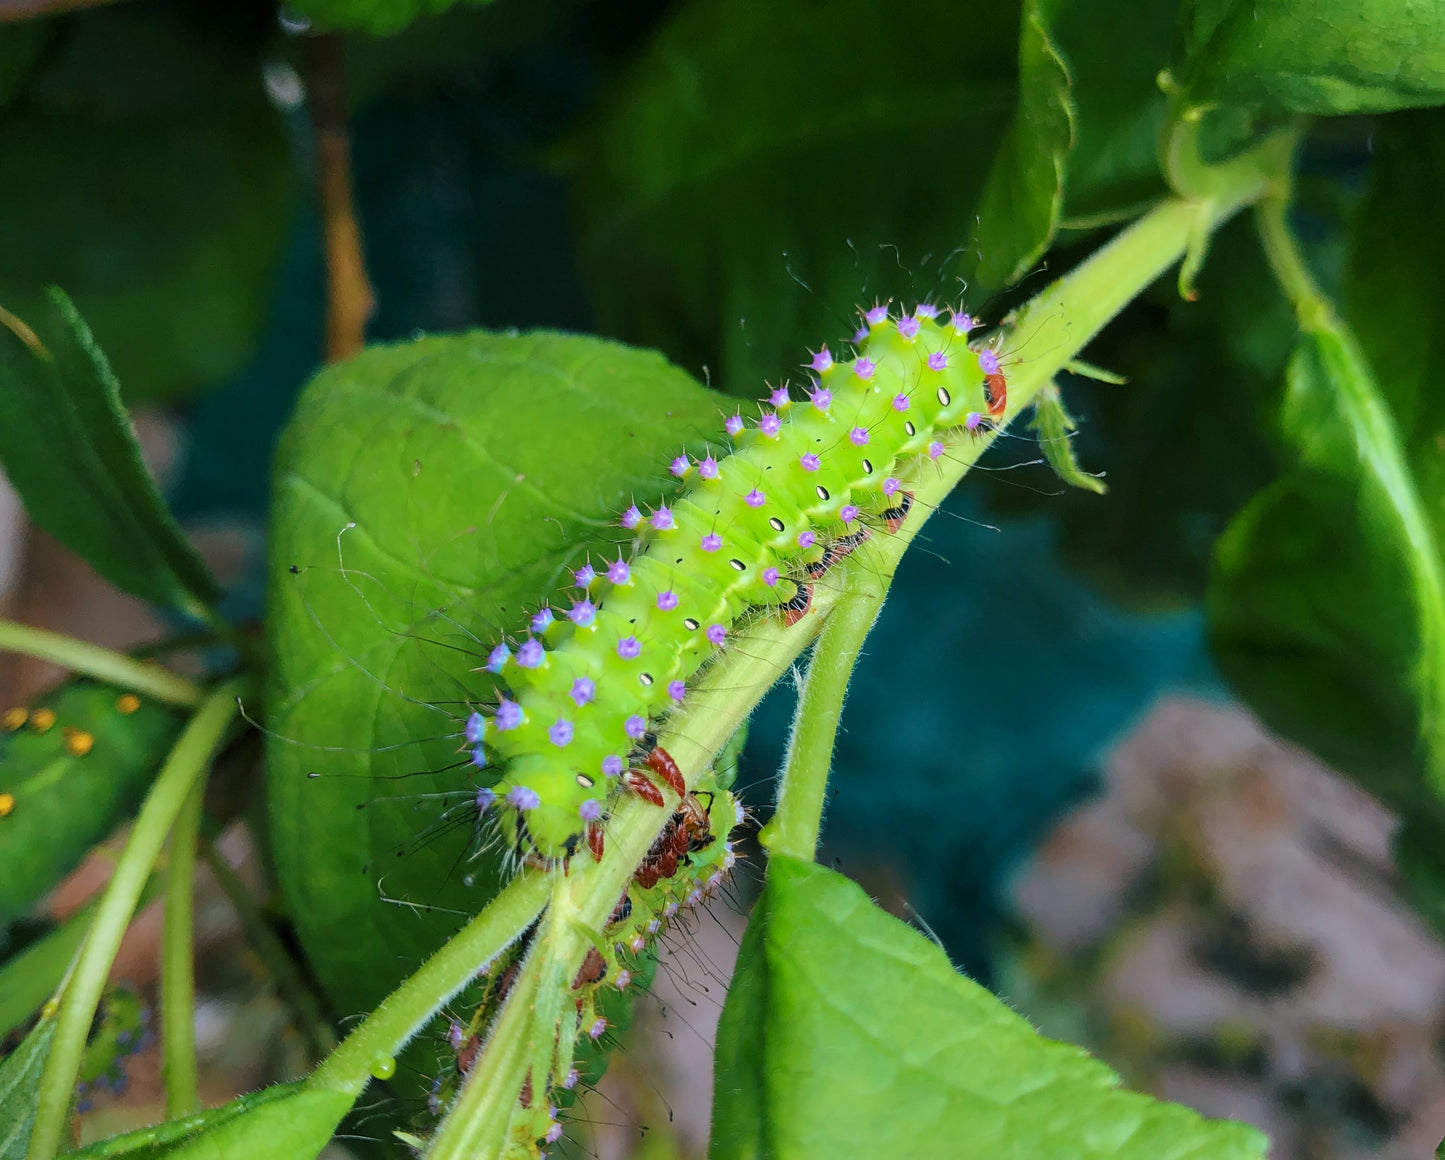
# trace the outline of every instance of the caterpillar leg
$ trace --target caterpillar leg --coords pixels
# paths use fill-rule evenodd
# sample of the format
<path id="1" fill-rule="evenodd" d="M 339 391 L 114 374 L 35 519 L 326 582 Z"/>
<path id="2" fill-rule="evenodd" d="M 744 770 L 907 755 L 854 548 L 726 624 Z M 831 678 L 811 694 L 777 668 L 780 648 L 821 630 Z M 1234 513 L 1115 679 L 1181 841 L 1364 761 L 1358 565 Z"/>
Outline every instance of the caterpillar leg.
<path id="1" fill-rule="evenodd" d="M 685 780 L 678 765 L 668 752 L 662 746 L 654 746 L 648 756 L 647 763 L 650 769 L 656 774 L 680 797 L 684 797 L 687 792 Z"/>
<path id="2" fill-rule="evenodd" d="M 914 500 L 912 491 L 904 490 L 899 493 L 898 501 L 896 505 L 880 513 L 880 517 L 883 521 L 889 534 L 896 534 L 906 519 Z"/>
<path id="3" fill-rule="evenodd" d="M 588 847 L 596 861 L 600 862 L 603 858 L 605 847 L 605 836 L 601 821 L 593 821 L 588 823 L 586 831 L 586 839 Z"/>
<path id="4" fill-rule="evenodd" d="M 811 607 L 812 589 L 810 584 L 798 582 L 795 595 L 788 601 L 778 606 L 782 612 L 784 625 L 790 627 L 806 616 Z"/>
<path id="5" fill-rule="evenodd" d="M 662 808 L 665 803 L 660 790 L 644 773 L 638 770 L 629 770 L 623 774 L 621 781 L 625 789 L 636 794 L 651 804 Z"/>

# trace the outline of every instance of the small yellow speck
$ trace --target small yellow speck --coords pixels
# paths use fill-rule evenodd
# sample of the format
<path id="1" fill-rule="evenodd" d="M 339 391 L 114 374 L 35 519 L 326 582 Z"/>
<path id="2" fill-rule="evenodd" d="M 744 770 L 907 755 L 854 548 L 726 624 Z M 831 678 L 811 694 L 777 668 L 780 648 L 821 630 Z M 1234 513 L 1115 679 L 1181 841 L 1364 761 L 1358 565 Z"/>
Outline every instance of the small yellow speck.
<path id="1" fill-rule="evenodd" d="M 17 731 L 24 726 L 29 718 L 29 711 L 20 707 L 8 709 L 0 718 L 0 727 L 9 732 Z"/>
<path id="2" fill-rule="evenodd" d="M 15 805 L 15 799 L 12 793 L 0 793 L 0 818 L 7 817 L 12 813 Z"/>
<path id="3" fill-rule="evenodd" d="M 117 711 L 125 716 L 135 713 L 141 705 L 141 699 L 134 693 L 125 693 L 118 697 L 115 704 Z"/>
<path id="4" fill-rule="evenodd" d="M 92 734 L 84 730 L 71 726 L 64 729 L 64 742 L 66 749 L 74 756 L 85 756 L 92 750 L 94 743 L 94 738 Z"/>
<path id="5" fill-rule="evenodd" d="M 56 714 L 53 709 L 47 708 L 35 709 L 30 715 L 29 723 L 32 730 L 42 734 L 47 732 L 54 724 L 56 720 Z"/>

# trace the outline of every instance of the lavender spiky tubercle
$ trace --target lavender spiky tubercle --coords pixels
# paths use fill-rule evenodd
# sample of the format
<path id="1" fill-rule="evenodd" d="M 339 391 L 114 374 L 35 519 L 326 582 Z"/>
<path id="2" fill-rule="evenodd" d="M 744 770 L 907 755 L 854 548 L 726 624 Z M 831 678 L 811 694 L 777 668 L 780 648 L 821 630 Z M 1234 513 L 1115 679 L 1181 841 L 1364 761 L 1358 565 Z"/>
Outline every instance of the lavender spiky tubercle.
<path id="1" fill-rule="evenodd" d="M 912 464 L 942 457 L 950 440 L 978 434 L 992 400 L 984 378 L 998 369 L 995 352 L 968 347 L 974 319 L 959 312 L 940 322 L 936 308 L 925 305 L 896 320 L 880 305 L 866 312 L 853 359 L 839 361 L 824 347 L 811 358 L 808 398 L 795 400 L 785 386 L 774 389 L 751 428 L 736 414 L 725 421 L 731 452 L 673 460 L 670 471 L 691 484 L 671 505 L 627 508 L 619 522 L 636 534 L 631 552 L 576 571 L 577 596 L 562 614 L 546 606 L 533 616 L 527 636 L 495 646 L 485 664 L 504 689 L 497 705 L 469 717 L 464 731 L 476 765 L 500 767 L 500 780 L 477 796 L 478 807 L 496 809 L 508 845 L 518 854 L 554 859 L 572 856 L 624 786 L 648 795 L 647 775 L 634 767 L 667 773 L 648 753 L 648 735 L 684 698 L 695 674 L 717 656 L 747 617 L 777 613 L 790 623 L 808 611 L 812 583 L 879 526 L 895 532 L 907 514 L 909 496 L 901 481 Z"/>

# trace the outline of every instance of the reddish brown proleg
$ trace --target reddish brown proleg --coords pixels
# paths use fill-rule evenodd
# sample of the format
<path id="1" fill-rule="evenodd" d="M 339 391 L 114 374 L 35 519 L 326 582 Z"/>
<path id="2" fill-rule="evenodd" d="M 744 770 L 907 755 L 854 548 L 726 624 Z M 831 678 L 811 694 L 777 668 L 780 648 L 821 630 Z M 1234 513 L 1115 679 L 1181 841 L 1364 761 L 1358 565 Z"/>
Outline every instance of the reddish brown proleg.
<path id="1" fill-rule="evenodd" d="M 911 491 L 905 490 L 899 493 L 899 499 L 897 505 L 882 512 L 881 517 L 889 534 L 896 534 L 904 522 L 911 508 L 914 497 Z"/>
<path id="2" fill-rule="evenodd" d="M 685 796 L 687 791 L 685 780 L 676 762 L 664 748 L 659 745 L 654 747 L 648 756 L 647 762 L 649 767 L 655 773 L 680 797 Z"/>
<path id="3" fill-rule="evenodd" d="M 990 416 L 996 418 L 1004 414 L 1007 406 L 1007 385 L 1005 377 L 1000 371 L 985 376 L 985 388 L 988 399 L 988 412 Z"/>
<path id="4" fill-rule="evenodd" d="M 630 770 L 623 774 L 622 781 L 624 788 L 636 794 L 651 804 L 660 807 L 664 806 L 665 802 L 661 792 L 643 772 L 635 770 Z"/>
<path id="5" fill-rule="evenodd" d="M 588 822 L 586 833 L 587 844 L 596 861 L 600 862 L 603 858 L 605 847 L 605 837 L 602 825 L 599 821 Z"/>

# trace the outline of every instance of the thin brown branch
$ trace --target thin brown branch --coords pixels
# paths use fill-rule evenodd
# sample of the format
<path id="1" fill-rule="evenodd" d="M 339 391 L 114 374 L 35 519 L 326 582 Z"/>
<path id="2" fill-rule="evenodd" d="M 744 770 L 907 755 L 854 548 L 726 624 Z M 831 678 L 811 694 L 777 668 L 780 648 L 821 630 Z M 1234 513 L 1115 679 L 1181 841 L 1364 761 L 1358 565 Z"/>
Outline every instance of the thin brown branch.
<path id="1" fill-rule="evenodd" d="M 45 16 L 51 16 L 82 9 L 101 6 L 115 0 L 0 0 L 0 24 L 11 22 L 18 22 Z"/>
<path id="2" fill-rule="evenodd" d="M 349 123 L 347 114 L 344 42 L 338 34 L 322 34 L 306 38 L 311 115 L 316 145 L 318 188 L 322 216 L 328 279 L 327 339 L 326 352 L 328 361 L 337 361 L 358 352 L 364 344 L 364 328 L 374 303 L 364 261 L 353 196 Z"/>

